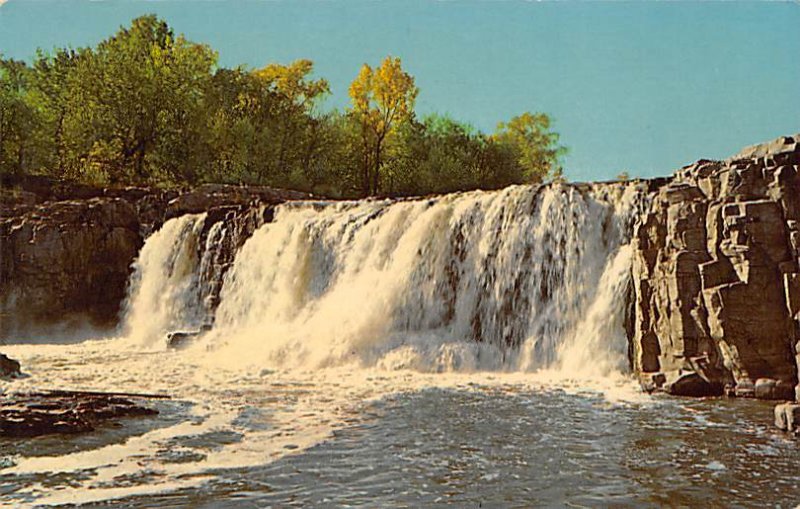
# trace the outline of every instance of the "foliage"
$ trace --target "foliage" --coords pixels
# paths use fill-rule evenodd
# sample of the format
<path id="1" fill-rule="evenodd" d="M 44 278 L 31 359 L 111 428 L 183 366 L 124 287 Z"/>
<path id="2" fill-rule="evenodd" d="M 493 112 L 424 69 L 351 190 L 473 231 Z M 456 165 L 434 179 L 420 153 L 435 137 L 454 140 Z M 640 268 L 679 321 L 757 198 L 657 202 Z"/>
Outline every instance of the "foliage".
<path id="1" fill-rule="evenodd" d="M 376 69 L 364 64 L 349 90 L 352 106 L 345 111 L 321 111 L 322 101 L 331 93 L 328 81 L 314 76 L 314 63 L 303 59 L 284 65 L 273 63 L 259 69 L 218 67 L 216 53 L 206 45 L 188 41 L 155 16 L 142 16 L 93 48 L 56 49 L 51 53 L 39 51 L 31 63 L 0 57 L 0 174 L 42 174 L 101 185 L 143 185 L 180 186 L 208 182 L 255 184 L 294 188 L 334 197 L 439 193 L 478 188 L 493 189 L 516 183 L 540 182 L 561 176 L 560 159 L 564 152 L 546 114 L 527 112 L 504 123 L 490 136 L 446 116 L 432 115 L 419 121 L 413 110 L 419 89 L 399 58 L 387 57 Z"/>
<path id="2" fill-rule="evenodd" d="M 350 84 L 349 93 L 352 103 L 351 114 L 360 127 L 362 160 L 361 182 L 362 196 L 376 195 L 380 190 L 381 180 L 380 176 L 384 161 L 384 145 L 388 136 L 393 135 L 404 123 L 413 119 L 414 111 L 414 103 L 418 92 L 412 76 L 404 71 L 399 58 L 386 57 L 380 66 L 373 70 L 368 64 L 364 64 L 355 80 Z"/>

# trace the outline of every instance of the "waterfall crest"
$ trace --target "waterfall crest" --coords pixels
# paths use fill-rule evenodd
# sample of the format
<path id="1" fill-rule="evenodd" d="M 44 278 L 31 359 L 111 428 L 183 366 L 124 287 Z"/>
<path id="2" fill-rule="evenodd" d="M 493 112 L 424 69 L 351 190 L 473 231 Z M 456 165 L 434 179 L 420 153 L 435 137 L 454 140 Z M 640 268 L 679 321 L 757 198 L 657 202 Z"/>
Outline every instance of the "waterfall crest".
<path id="1" fill-rule="evenodd" d="M 603 374 L 625 368 L 624 296 L 629 284 L 629 230 L 644 190 L 636 185 L 578 186 L 555 184 L 541 187 L 515 186 L 500 191 L 460 193 L 427 199 L 344 202 L 290 202 L 276 208 L 274 221 L 261 226 L 237 253 L 232 267 L 225 275 L 213 329 L 204 336 L 202 346 L 219 358 L 274 367 L 315 368 L 345 364 L 438 371 L 482 369 L 525 370 L 559 368 Z M 137 263 L 137 279 L 126 319 L 134 334 L 147 314 L 159 316 L 148 324 L 143 337 L 169 329 L 184 328 L 199 320 L 198 276 L 204 251 L 196 242 L 202 216 L 187 216 L 169 221 L 147 243 Z M 151 271 L 162 275 L 150 282 Z"/>

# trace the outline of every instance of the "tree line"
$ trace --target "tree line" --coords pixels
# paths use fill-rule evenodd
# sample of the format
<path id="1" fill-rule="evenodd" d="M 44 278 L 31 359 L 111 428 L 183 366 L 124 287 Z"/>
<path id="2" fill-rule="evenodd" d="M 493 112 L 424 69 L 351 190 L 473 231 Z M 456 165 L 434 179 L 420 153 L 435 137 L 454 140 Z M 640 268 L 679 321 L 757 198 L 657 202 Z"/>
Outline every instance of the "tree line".
<path id="1" fill-rule="evenodd" d="M 171 187 L 213 182 L 266 185 L 296 189 L 333 197 L 395 196 L 497 188 L 516 183 L 533 183 L 561 177 L 560 159 L 565 152 L 547 114 L 526 112 L 498 125 L 494 133 L 484 133 L 444 115 L 418 117 L 414 110 L 418 89 L 399 58 L 388 57 L 377 66 L 363 65 L 349 88 L 351 105 L 343 110 L 323 110 L 322 103 L 331 92 L 327 80 L 313 77 L 313 62 L 301 59 L 287 65 L 271 64 L 259 69 L 220 67 L 215 50 L 175 34 L 166 22 L 150 14 L 136 19 L 94 48 L 39 50 L 31 63 L 0 57 L 0 175 L 43 175 L 97 185 L 150 185 Z"/>

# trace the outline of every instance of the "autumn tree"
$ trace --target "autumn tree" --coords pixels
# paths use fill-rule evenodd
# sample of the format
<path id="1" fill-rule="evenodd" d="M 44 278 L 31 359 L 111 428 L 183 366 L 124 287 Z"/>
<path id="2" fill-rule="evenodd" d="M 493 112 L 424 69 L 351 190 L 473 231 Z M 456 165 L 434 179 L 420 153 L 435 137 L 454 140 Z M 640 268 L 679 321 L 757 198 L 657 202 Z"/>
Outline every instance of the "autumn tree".
<path id="1" fill-rule="evenodd" d="M 383 163 L 383 148 L 388 136 L 396 132 L 398 126 L 413 118 L 415 101 L 418 91 L 413 77 L 402 69 L 401 60 L 395 57 L 386 57 L 380 66 L 374 69 L 367 64 L 363 65 L 357 77 L 350 85 L 349 92 L 352 104 L 350 112 L 360 126 L 362 145 L 362 165 L 361 184 L 363 197 L 379 193 L 381 183 L 380 174 Z"/>
<path id="2" fill-rule="evenodd" d="M 415 195 L 473 189 L 496 189 L 507 185 L 558 178 L 563 150 L 546 114 L 528 112 L 499 125 L 497 132 L 488 134 L 444 115 L 431 115 L 419 121 L 413 110 L 418 91 L 413 77 L 403 70 L 400 59 L 387 56 L 376 69 L 364 64 L 349 90 L 352 106 L 344 111 L 321 109 L 322 100 L 331 92 L 327 80 L 315 76 L 311 60 L 269 65 L 259 69 L 218 67 L 214 50 L 175 34 L 167 23 L 153 15 L 140 17 L 94 47 L 39 51 L 31 63 L 0 58 L 0 173 L 7 175 L 43 174 L 92 184 L 180 186 L 209 182 L 268 185 L 345 198 L 374 195 Z"/>

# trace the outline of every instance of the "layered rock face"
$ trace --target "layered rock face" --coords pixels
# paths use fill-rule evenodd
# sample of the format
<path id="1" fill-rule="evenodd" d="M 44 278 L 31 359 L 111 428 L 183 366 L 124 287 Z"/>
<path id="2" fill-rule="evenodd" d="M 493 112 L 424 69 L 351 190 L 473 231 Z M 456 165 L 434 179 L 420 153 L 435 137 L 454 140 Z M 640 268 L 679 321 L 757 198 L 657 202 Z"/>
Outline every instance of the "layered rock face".
<path id="1" fill-rule="evenodd" d="M 146 237 L 168 218 L 190 212 L 208 211 L 208 226 L 203 234 L 214 235 L 214 257 L 209 258 L 207 268 L 209 305 L 213 308 L 223 273 L 232 260 L 233 253 L 264 219 L 271 218 L 271 206 L 289 199 L 309 198 L 306 194 L 258 187 L 246 188 L 219 185 L 203 186 L 185 193 L 136 188 L 118 189 L 96 189 L 83 186 L 70 186 L 40 179 L 29 179 L 3 188 L 0 212 L 0 340 L 71 322 L 101 326 L 114 326 L 126 294 L 132 264 Z M 229 226 L 212 231 L 212 225 L 222 220 Z"/>
<path id="2" fill-rule="evenodd" d="M 654 194 L 648 211 L 636 227 L 633 241 L 635 252 L 633 268 L 635 307 L 633 330 L 633 365 L 644 387 L 684 395 L 731 394 L 769 399 L 793 399 L 800 357 L 796 358 L 800 313 L 800 275 L 797 268 L 800 255 L 800 135 L 748 148 L 727 161 L 700 161 L 677 172 L 670 182 Z"/>
<path id="3" fill-rule="evenodd" d="M 1 252 L 0 289 L 0 308 L 3 312 L 0 333 L 5 336 L 28 329 L 30 325 L 54 323 L 73 315 L 88 317 L 93 324 L 104 324 L 114 319 L 124 296 L 131 262 L 143 244 L 138 215 L 134 206 L 121 198 L 94 198 L 89 200 L 56 202 L 40 206 L 20 216 L 4 219 L 0 225 Z"/>
<path id="4" fill-rule="evenodd" d="M 633 237 L 634 259 L 628 333 L 632 367 L 646 389 L 695 396 L 723 394 L 771 399 L 794 399 L 800 355 L 800 269 L 800 139 L 799 135 L 748 148 L 727 161 L 700 161 L 677 172 L 672 178 L 650 180 L 645 212 L 636 224 Z M 71 316 L 113 326 L 125 296 L 132 263 L 147 236 L 169 218 L 189 213 L 207 213 L 197 244 L 201 295 L 206 325 L 212 323 L 225 273 L 232 264 L 236 252 L 258 227 L 271 220 L 275 205 L 287 200 L 312 198 L 306 194 L 265 188 L 207 185 L 184 193 L 138 189 L 97 189 L 35 180 L 5 187 L 0 202 L 0 340 L 32 324 L 56 323 Z"/>

